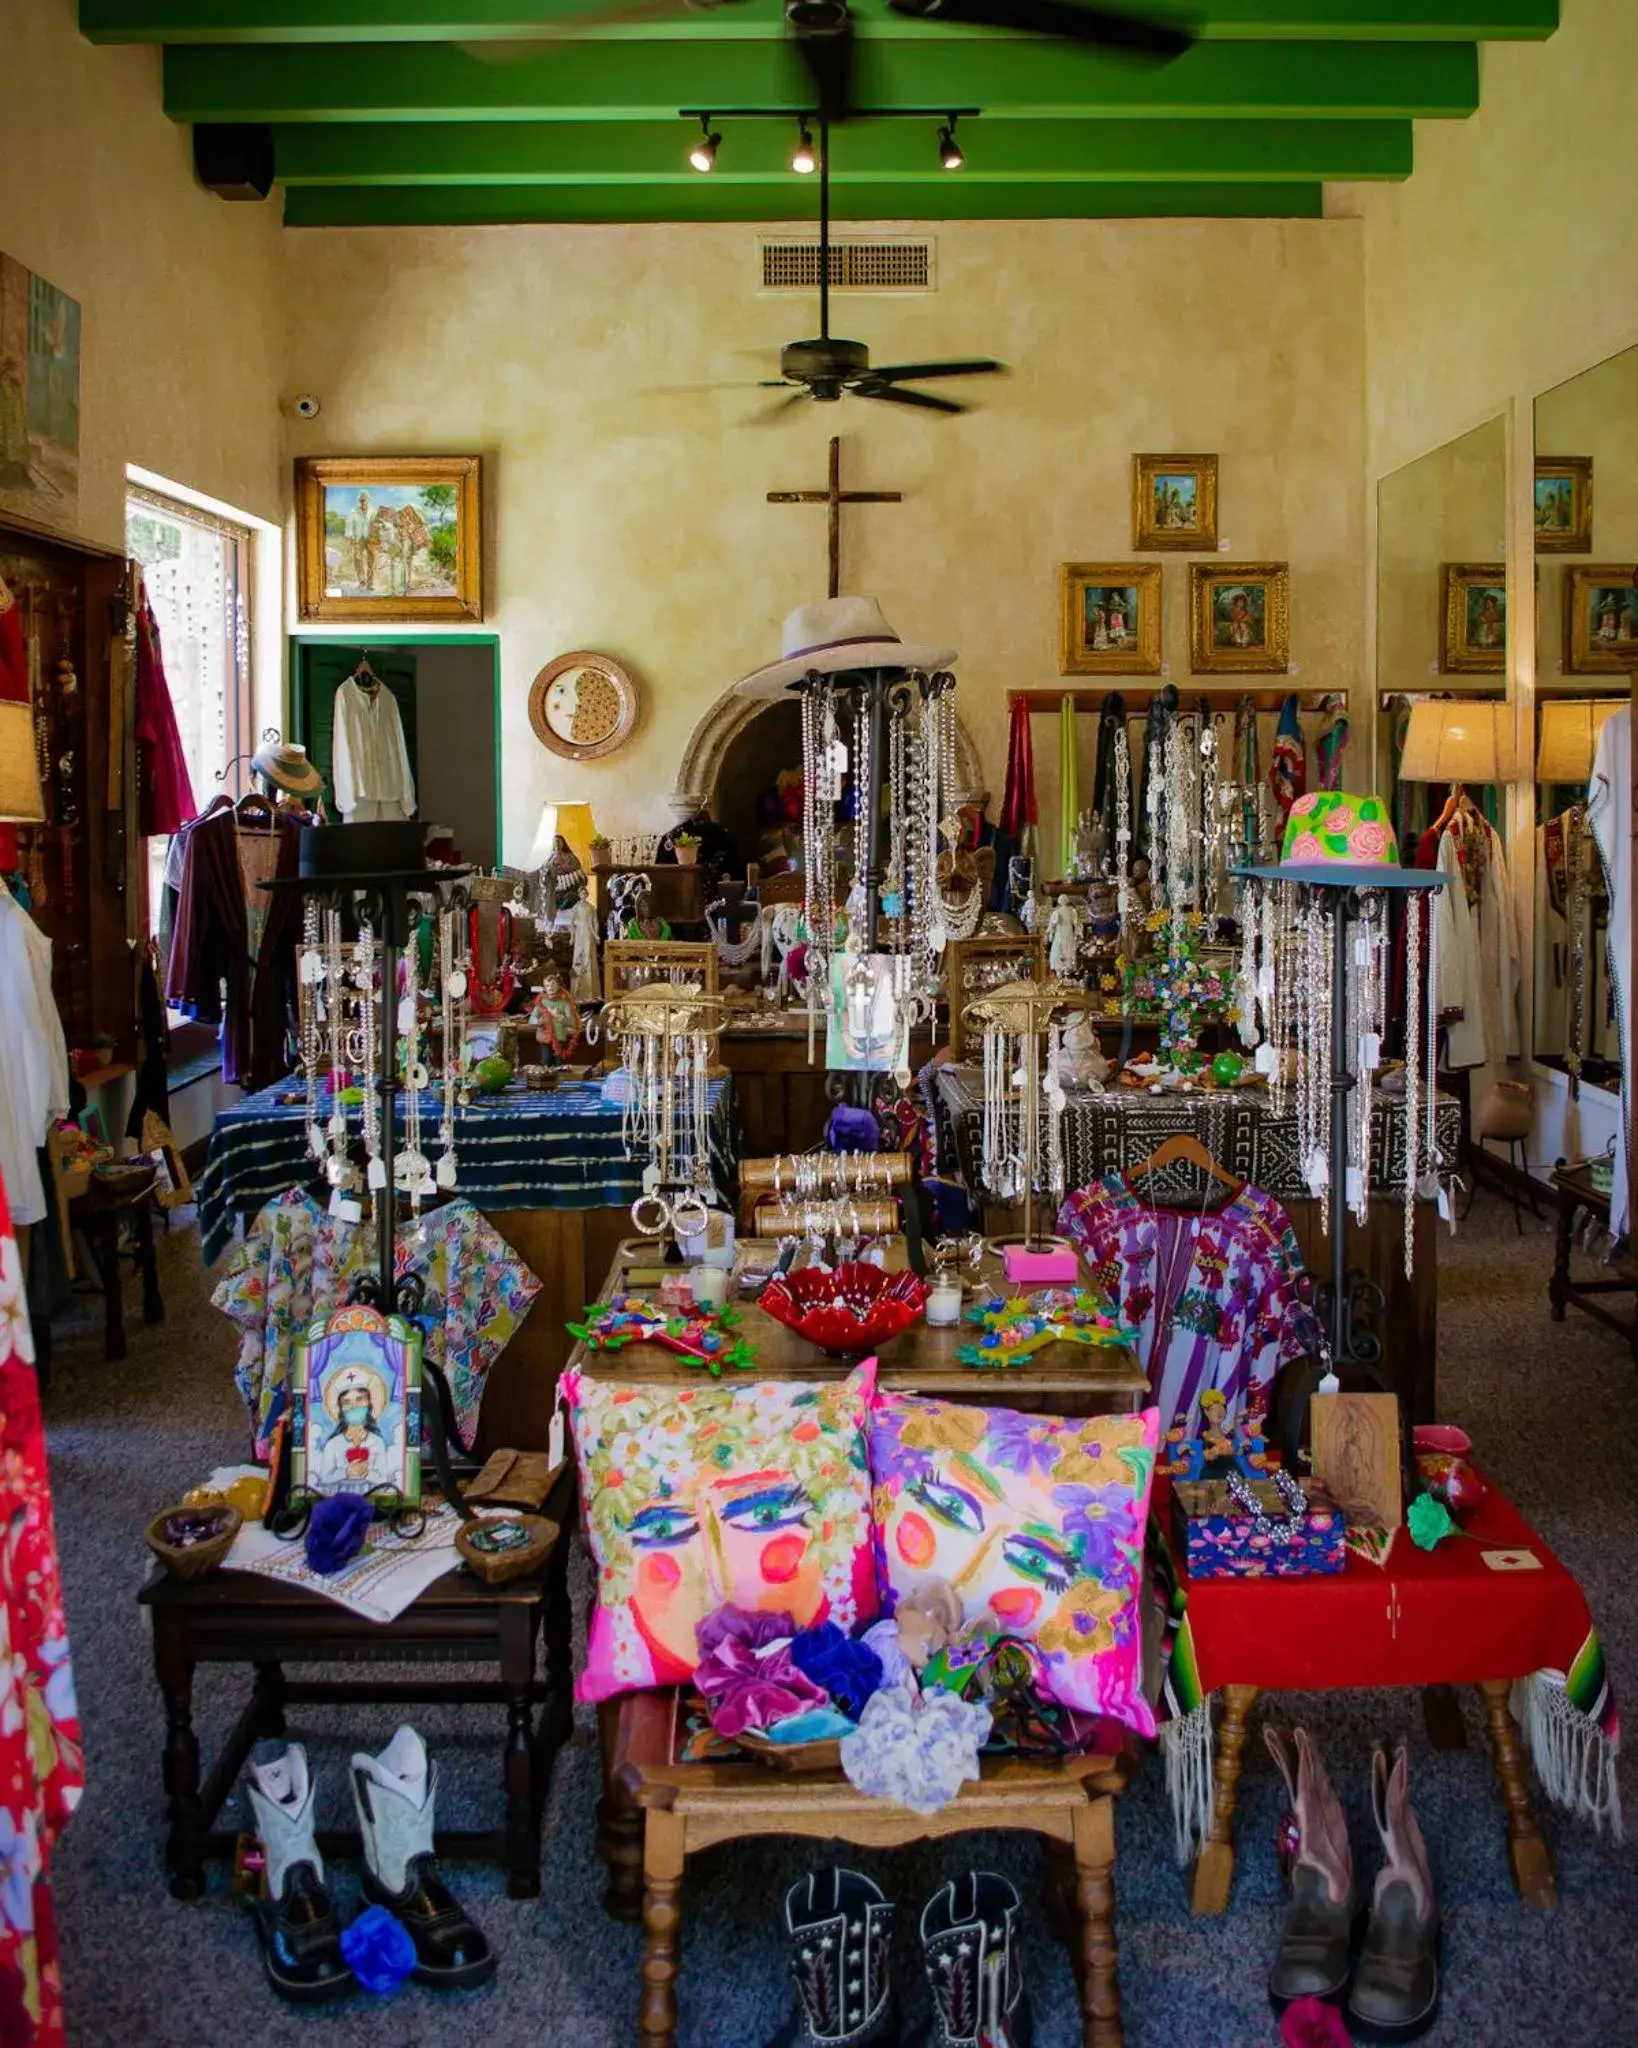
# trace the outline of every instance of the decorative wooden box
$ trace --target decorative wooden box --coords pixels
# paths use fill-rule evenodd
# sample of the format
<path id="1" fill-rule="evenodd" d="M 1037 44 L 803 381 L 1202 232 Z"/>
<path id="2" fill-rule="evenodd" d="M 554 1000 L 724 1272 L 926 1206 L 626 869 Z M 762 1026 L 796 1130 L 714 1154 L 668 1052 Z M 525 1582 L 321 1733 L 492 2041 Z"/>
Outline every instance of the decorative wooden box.
<path id="1" fill-rule="evenodd" d="M 1172 1496 L 1174 1548 L 1191 1578 L 1258 1577 L 1295 1577 L 1339 1573 L 1344 1567 L 1346 1522 L 1343 1512 L 1315 1485 L 1306 1486 L 1307 1511 L 1294 1526 L 1285 1503 L 1272 1479 L 1258 1478 L 1247 1482 L 1269 1526 L 1260 1529 L 1257 1520 L 1235 1501 L 1223 1480 L 1175 1481 Z"/>

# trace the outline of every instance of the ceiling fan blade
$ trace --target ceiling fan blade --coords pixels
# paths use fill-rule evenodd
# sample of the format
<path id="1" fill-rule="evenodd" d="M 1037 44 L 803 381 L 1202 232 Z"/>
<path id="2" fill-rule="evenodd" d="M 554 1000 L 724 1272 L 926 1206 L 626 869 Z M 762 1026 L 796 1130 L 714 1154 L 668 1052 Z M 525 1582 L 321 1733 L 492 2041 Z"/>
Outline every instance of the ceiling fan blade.
<path id="1" fill-rule="evenodd" d="M 893 11 L 916 18 L 992 27 L 1003 31 L 1046 35 L 1128 52 L 1160 61 L 1171 61 L 1192 46 L 1195 39 L 1191 31 L 1178 25 L 1069 0 L 886 0 Z"/>
<path id="2" fill-rule="evenodd" d="M 873 367 L 871 373 L 874 378 L 894 382 L 1005 372 L 1006 366 L 998 361 L 987 359 L 965 360 Z"/>
<path id="3" fill-rule="evenodd" d="M 795 407 L 808 399 L 809 394 L 804 387 L 790 392 L 787 397 L 761 409 L 738 423 L 743 426 L 767 426 L 775 424 L 782 419 Z"/>
<path id="4" fill-rule="evenodd" d="M 909 405 L 948 414 L 961 414 L 969 409 L 966 405 L 929 394 L 911 391 L 894 386 L 878 389 L 849 386 L 853 394 L 866 399 Z"/>

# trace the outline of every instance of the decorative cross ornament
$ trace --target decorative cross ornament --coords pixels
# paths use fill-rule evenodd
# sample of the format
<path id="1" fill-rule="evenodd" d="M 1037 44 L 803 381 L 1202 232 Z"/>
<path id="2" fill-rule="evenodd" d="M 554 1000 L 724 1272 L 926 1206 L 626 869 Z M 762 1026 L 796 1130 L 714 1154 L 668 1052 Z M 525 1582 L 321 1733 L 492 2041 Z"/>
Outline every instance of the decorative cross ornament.
<path id="1" fill-rule="evenodd" d="M 828 486 L 823 490 L 776 491 L 766 494 L 769 503 L 827 504 L 828 508 L 828 596 L 834 598 L 840 595 L 840 510 L 843 504 L 902 502 L 902 493 L 895 491 L 843 491 L 840 486 L 840 440 L 833 436 L 829 444 Z"/>

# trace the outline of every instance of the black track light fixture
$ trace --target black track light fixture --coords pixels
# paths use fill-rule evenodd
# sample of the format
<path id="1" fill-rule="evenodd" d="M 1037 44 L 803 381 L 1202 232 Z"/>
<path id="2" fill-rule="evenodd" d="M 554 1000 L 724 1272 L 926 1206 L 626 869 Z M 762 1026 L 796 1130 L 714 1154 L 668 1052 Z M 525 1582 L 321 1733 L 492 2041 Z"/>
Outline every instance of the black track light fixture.
<path id="1" fill-rule="evenodd" d="M 812 134 L 807 121 L 803 119 L 799 126 L 799 139 L 790 161 L 791 170 L 802 175 L 810 175 L 816 170 L 817 160 Z"/>
<path id="2" fill-rule="evenodd" d="M 946 171 L 957 171 L 965 164 L 964 154 L 956 138 L 957 115 L 951 113 L 945 125 L 941 126 L 938 137 L 939 162 Z"/>
<path id="3" fill-rule="evenodd" d="M 696 172 L 707 174 L 714 169 L 722 135 L 711 130 L 711 116 L 707 113 L 700 116 L 702 136 L 690 149 L 689 162 Z"/>

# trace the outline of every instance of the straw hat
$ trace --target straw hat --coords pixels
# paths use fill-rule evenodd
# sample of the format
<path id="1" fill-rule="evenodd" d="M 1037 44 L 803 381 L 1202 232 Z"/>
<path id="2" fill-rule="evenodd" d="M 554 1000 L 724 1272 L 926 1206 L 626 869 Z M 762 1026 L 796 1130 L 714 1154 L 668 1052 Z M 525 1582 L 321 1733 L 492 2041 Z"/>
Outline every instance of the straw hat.
<path id="1" fill-rule="evenodd" d="M 311 794 L 321 789 L 323 778 L 310 759 L 304 746 L 279 741 L 264 743 L 252 756 L 252 767 L 277 787 L 292 794 Z"/>
<path id="2" fill-rule="evenodd" d="M 948 668 L 956 659 L 955 649 L 904 644 L 887 621 L 876 597 L 836 597 L 798 607 L 787 616 L 782 631 L 782 660 L 747 674 L 734 685 L 735 695 L 774 699 L 812 673 L 827 675 L 882 669 L 936 671 Z"/>

